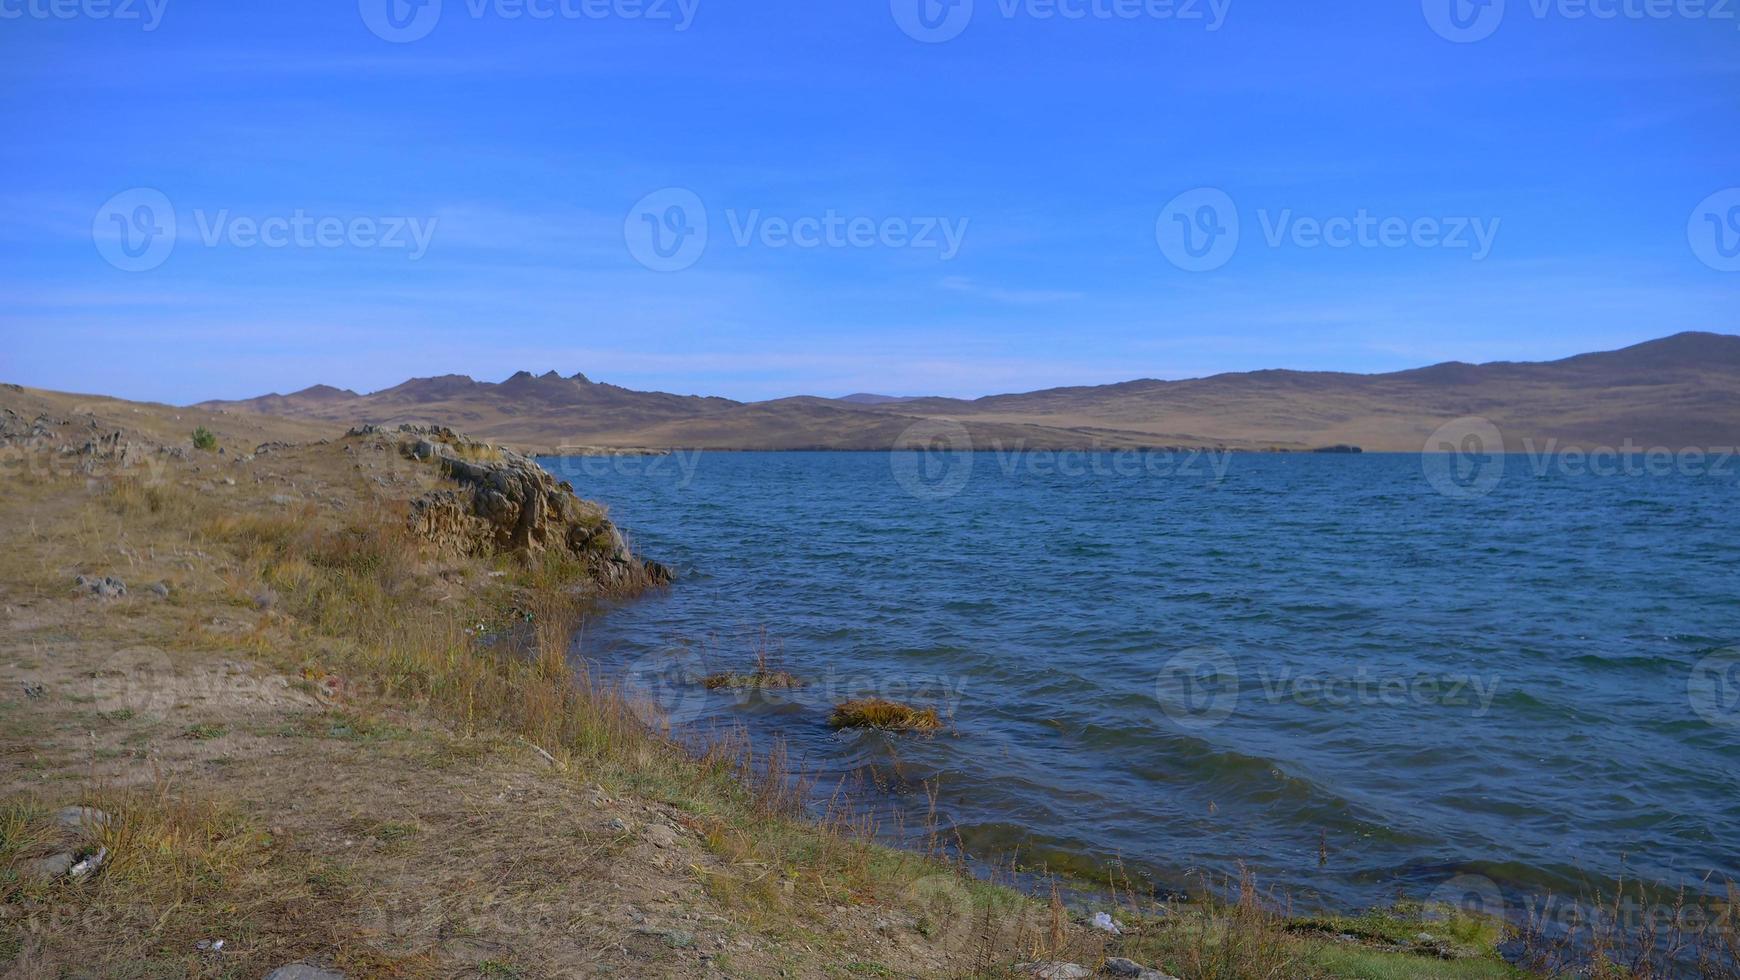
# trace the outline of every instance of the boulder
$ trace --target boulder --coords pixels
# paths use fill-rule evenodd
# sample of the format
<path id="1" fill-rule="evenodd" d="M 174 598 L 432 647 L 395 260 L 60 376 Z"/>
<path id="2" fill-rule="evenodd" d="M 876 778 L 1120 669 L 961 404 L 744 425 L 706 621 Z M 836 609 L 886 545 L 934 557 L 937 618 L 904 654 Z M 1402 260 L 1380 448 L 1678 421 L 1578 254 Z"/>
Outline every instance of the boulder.
<path id="1" fill-rule="evenodd" d="M 468 440 L 447 428 L 403 425 L 394 434 L 374 425 L 352 430 L 352 437 L 395 436 L 404 455 L 437 466 L 458 488 L 432 491 L 413 501 L 408 520 L 414 533 L 442 548 L 476 556 L 510 553 L 532 556 L 555 552 L 580 560 L 606 589 L 618 590 L 669 582 L 675 577 L 668 567 L 636 558 L 601 508 L 576 496 L 571 484 L 560 481 L 529 458 L 506 449 Z"/>

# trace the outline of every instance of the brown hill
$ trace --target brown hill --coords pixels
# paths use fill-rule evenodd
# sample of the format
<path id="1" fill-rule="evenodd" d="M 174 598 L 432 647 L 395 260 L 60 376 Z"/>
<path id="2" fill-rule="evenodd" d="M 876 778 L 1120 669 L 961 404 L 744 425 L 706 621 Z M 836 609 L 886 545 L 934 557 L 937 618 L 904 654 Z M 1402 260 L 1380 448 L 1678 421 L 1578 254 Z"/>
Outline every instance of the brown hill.
<path id="1" fill-rule="evenodd" d="M 1451 419 L 1479 415 L 1497 424 L 1512 451 L 1556 439 L 1561 446 L 1740 446 L 1740 336 L 1684 333 L 1619 350 L 1538 363 L 1449 363 L 1385 374 L 1266 370 L 1179 381 L 1144 380 L 973 399 L 921 398 L 892 401 L 798 397 L 755 403 L 627 389 L 584 378 L 522 372 L 498 384 L 456 375 L 414 380 L 367 396 L 321 386 L 290 395 L 198 406 L 337 423 L 430 421 L 537 451 L 567 447 L 761 449 L 886 449 L 922 419 L 958 420 L 979 447 L 1104 448 L 1190 445 L 1300 450 L 1347 443 L 1375 451 L 1419 451 L 1433 431 Z"/>

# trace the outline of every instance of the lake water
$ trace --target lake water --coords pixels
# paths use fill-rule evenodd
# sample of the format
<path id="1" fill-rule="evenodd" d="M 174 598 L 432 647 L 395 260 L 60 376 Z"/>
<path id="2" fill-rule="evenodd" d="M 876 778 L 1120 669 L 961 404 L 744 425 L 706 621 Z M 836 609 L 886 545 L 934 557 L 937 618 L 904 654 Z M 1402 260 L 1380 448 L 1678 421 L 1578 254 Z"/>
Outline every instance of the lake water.
<path id="1" fill-rule="evenodd" d="M 1585 466 L 1515 456 L 1497 459 L 1498 478 L 1450 479 L 1417 456 L 1391 455 L 1076 455 L 704 454 L 653 458 L 543 460 L 583 496 L 604 501 L 641 551 L 680 569 L 669 594 L 622 605 L 586 625 L 583 655 L 659 702 L 689 732 L 741 722 L 760 741 L 777 734 L 826 790 L 843 779 L 894 833 L 922 834 L 932 788 L 942 827 L 979 857 L 1090 872 L 1115 861 L 1160 892 L 1189 889 L 1191 872 L 1230 873 L 1243 861 L 1302 905 L 1358 906 L 1490 881 L 1506 896 L 1609 888 L 1619 878 L 1677 885 L 1740 875 L 1740 654 L 1740 463 L 1590 475 Z M 833 701 L 871 693 L 942 707 L 951 729 L 935 738 L 831 731 L 825 723 Z M 754 697 L 709 693 L 694 682 L 708 671 L 749 669 L 759 648 L 808 686 Z"/>

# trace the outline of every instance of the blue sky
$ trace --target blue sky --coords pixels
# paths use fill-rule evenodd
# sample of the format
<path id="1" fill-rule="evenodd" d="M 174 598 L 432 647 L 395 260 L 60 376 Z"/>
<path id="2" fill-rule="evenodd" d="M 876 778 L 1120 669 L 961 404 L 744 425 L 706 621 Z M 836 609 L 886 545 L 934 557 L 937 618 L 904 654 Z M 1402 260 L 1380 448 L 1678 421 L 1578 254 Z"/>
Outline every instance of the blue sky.
<path id="1" fill-rule="evenodd" d="M 1574 0 L 1511 0 L 1456 40 L 1435 0 L 1220 0 L 1179 11 L 1159 0 L 1060 0 L 1082 17 L 1046 17 L 1059 0 L 974 0 L 972 9 L 928 7 L 946 40 L 916 27 L 917 0 L 668 0 L 652 19 L 643 0 L 444 0 L 407 21 L 418 40 L 386 41 L 385 0 L 267 4 L 139 0 L 120 17 L 107 0 L 0 0 L 0 195 L 9 219 L 0 230 L 0 379 L 181 403 L 329 383 L 370 391 L 415 376 L 456 372 L 494 381 L 518 369 L 575 371 L 629 386 L 750 398 L 871 391 L 960 395 L 1273 367 L 1383 371 L 1443 360 L 1545 359 L 1693 329 L 1740 333 L 1740 271 L 1695 235 L 1708 210 L 1720 232 L 1740 187 L 1740 4 L 1709 0 L 1715 15 L 1666 17 L 1575 17 Z M 1200 211 L 1200 188 L 1222 192 L 1239 227 L 1235 248 L 1196 271 L 1162 244 Z M 673 192 L 705 216 L 704 246 L 664 272 L 635 239 L 666 217 Z M 145 192 L 161 193 L 175 224 L 141 272 L 111 263 Z M 1337 249 L 1320 244 L 1309 222 L 1361 217 L 1406 233 Z M 247 225 L 301 218 L 329 229 L 266 248 Z M 813 248 L 790 245 L 779 222 L 835 218 L 837 234 Z M 511 16 L 527 2 L 552 17 Z"/>

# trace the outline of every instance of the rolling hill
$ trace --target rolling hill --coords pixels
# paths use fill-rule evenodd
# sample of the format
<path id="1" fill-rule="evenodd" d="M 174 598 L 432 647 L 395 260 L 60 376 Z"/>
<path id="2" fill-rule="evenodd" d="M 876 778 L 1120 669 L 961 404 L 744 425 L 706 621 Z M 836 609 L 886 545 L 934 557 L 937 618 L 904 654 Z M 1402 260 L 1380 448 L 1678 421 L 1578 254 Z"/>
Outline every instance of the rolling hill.
<path id="1" fill-rule="evenodd" d="M 947 419 L 965 426 L 976 446 L 1064 449 L 1193 446 L 1294 450 L 1353 444 L 1370 451 L 1419 451 L 1430 433 L 1450 419 L 1479 415 L 1497 424 L 1513 452 L 1554 439 L 1562 446 L 1740 446 L 1740 336 L 1686 332 L 1626 348 L 1547 362 L 1448 363 L 1384 374 L 1265 370 L 1178 381 L 1138 380 L 1100 386 L 1061 388 L 975 399 L 800 396 L 760 402 L 638 391 L 574 376 L 521 372 L 497 384 L 458 375 L 417 379 L 368 395 L 325 386 L 240 401 L 202 403 L 198 408 L 336 423 L 432 421 L 533 451 L 588 448 L 698 448 L 734 450 L 887 449 L 922 419 Z"/>

